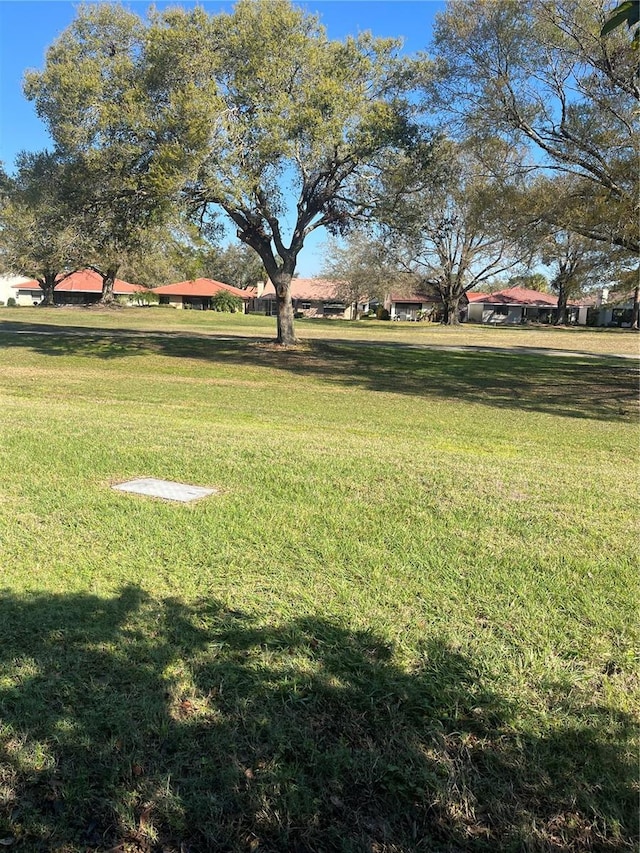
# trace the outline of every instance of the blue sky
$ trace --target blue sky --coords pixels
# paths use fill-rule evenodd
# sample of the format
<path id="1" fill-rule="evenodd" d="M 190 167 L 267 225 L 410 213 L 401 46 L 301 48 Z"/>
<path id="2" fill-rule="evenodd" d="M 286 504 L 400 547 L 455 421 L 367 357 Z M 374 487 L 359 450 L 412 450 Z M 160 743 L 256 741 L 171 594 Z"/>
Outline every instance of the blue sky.
<path id="1" fill-rule="evenodd" d="M 32 105 L 22 95 L 22 78 L 27 69 L 43 67 L 46 49 L 56 37 L 74 18 L 77 4 L 63 0 L 0 0 L 0 160 L 10 172 L 17 154 L 23 150 L 36 151 L 50 146 L 49 138 Z M 444 9 L 445 3 L 438 0 L 313 0 L 297 4 L 319 15 L 331 38 L 341 39 L 347 35 L 369 30 L 381 37 L 402 37 L 407 54 L 425 49 L 430 40 L 434 14 Z M 300 258 L 299 273 L 304 276 L 319 273 L 321 264 L 320 244 L 325 236 L 317 233 Z M 203 6 L 210 12 L 231 8 L 233 3 L 203 2 Z M 146 2 L 130 2 L 123 4 L 140 14 L 144 14 L 150 3 Z M 195 4 L 175 2 L 156 2 L 157 7 Z"/>

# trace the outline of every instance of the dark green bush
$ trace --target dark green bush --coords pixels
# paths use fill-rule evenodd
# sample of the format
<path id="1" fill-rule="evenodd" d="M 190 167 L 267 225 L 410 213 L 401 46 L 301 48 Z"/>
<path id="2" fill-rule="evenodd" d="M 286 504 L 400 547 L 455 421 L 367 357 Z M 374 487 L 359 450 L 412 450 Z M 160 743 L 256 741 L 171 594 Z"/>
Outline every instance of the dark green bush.
<path id="1" fill-rule="evenodd" d="M 386 320 L 386 321 L 390 320 L 390 314 L 388 310 L 382 306 L 378 306 L 376 310 L 376 316 L 378 320 Z"/>
<path id="2" fill-rule="evenodd" d="M 15 298 L 10 296 L 7 300 L 7 307 L 17 307 L 17 303 Z"/>
<path id="3" fill-rule="evenodd" d="M 227 291 L 221 290 L 211 299 L 211 309 L 220 312 L 236 313 L 243 310 L 243 300 L 239 297 Z"/>

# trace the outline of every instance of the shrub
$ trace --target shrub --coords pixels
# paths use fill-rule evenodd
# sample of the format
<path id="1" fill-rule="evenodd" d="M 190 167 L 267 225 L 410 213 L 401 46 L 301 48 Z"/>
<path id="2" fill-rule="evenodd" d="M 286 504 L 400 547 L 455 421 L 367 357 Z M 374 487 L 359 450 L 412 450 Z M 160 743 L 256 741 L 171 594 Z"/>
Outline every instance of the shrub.
<path id="1" fill-rule="evenodd" d="M 17 307 L 17 303 L 15 298 L 10 296 L 7 300 L 7 307 Z"/>
<path id="2" fill-rule="evenodd" d="M 241 311 L 243 306 L 243 301 L 240 297 L 236 296 L 228 291 L 221 290 L 211 299 L 211 309 L 220 312 L 235 313 Z"/>
<path id="3" fill-rule="evenodd" d="M 376 318 L 379 320 L 386 320 L 386 321 L 390 320 L 390 314 L 388 310 L 382 306 L 379 306 L 376 310 Z"/>
<path id="4" fill-rule="evenodd" d="M 160 296 L 151 289 L 147 289 L 142 291 L 138 291 L 132 294 L 129 298 L 129 302 L 140 307 L 145 307 L 159 304 Z"/>

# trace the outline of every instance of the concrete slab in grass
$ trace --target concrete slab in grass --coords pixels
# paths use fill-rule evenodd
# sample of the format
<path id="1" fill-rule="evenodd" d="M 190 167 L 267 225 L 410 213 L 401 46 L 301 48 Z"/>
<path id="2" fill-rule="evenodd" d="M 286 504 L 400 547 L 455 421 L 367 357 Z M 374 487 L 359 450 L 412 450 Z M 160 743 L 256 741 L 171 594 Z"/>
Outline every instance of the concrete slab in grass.
<path id="1" fill-rule="evenodd" d="M 218 493 L 216 489 L 162 480 L 154 478 L 141 478 L 112 486 L 114 489 L 141 495 L 155 497 L 170 501 L 189 502 L 201 499 L 210 495 Z"/>

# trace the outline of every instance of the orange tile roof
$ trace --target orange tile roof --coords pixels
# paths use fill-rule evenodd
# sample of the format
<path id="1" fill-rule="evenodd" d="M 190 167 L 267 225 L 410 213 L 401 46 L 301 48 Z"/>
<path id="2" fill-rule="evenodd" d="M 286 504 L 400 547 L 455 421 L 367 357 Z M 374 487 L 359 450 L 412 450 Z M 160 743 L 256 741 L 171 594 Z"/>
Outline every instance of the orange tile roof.
<path id="1" fill-rule="evenodd" d="M 467 297 L 469 302 L 471 303 L 488 301 L 490 294 L 478 292 L 467 292 Z"/>
<path id="2" fill-rule="evenodd" d="M 175 283 L 154 288 L 154 292 L 163 295 L 172 295 L 194 297 L 211 297 L 223 290 L 227 291 L 247 301 L 251 296 L 248 292 L 227 284 L 206 278 L 199 278 L 194 280 Z"/>
<path id="3" fill-rule="evenodd" d="M 58 292 L 97 293 L 102 292 L 102 278 L 95 270 L 85 269 L 71 274 L 56 284 L 55 289 Z M 116 278 L 114 284 L 114 294 L 118 295 L 146 290 L 142 286 L 130 283 Z M 12 286 L 17 289 L 28 290 L 39 290 L 41 285 L 35 280 L 31 280 L 25 283 Z"/>
<path id="4" fill-rule="evenodd" d="M 38 281 L 32 279 L 24 282 L 12 285 L 11 286 L 12 289 L 21 290 L 27 290 L 36 291 L 41 289 Z"/>

